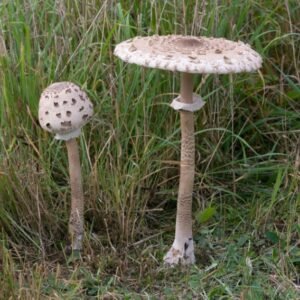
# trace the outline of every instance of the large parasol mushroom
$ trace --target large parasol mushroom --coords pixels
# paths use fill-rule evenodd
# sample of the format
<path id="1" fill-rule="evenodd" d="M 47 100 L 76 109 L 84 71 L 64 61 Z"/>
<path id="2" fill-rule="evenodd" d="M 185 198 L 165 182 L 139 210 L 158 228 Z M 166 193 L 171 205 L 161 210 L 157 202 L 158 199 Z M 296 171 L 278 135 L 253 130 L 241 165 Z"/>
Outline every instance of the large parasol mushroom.
<path id="1" fill-rule="evenodd" d="M 193 94 L 193 87 L 192 74 L 222 74 L 254 71 L 260 68 L 262 63 L 262 59 L 258 53 L 251 49 L 249 45 L 242 42 L 235 42 L 227 40 L 223 38 L 214 38 L 174 35 L 164 36 L 136 37 L 118 44 L 115 49 L 114 54 L 126 62 L 148 67 L 181 72 L 181 79 L 180 96 L 173 100 L 171 107 L 180 111 L 181 127 L 181 148 L 180 177 L 177 208 L 175 239 L 171 248 L 164 257 L 164 262 L 169 265 L 174 265 L 178 263 L 187 264 L 195 263 L 194 248 L 192 234 L 192 198 L 194 178 L 195 160 L 195 145 L 193 112 L 200 109 L 204 104 L 200 97 Z"/>

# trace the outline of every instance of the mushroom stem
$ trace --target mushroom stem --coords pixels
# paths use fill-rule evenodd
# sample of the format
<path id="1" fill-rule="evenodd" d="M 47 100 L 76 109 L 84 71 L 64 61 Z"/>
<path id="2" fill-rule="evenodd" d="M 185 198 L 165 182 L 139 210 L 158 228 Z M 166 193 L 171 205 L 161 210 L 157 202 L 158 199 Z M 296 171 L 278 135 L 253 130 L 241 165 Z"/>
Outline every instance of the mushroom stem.
<path id="1" fill-rule="evenodd" d="M 72 138 L 66 142 L 69 164 L 69 171 L 71 191 L 71 210 L 69 222 L 69 232 L 71 236 L 72 244 L 72 251 L 80 251 L 82 248 L 82 244 L 84 228 L 84 220 L 83 222 L 84 214 L 84 201 L 82 185 L 81 174 L 80 161 L 78 145 L 76 139 Z"/>
<path id="2" fill-rule="evenodd" d="M 194 250 L 192 234 L 192 198 L 195 168 L 195 149 L 194 126 L 194 119 L 193 112 L 184 111 L 180 111 L 181 133 L 181 150 L 180 173 L 180 178 L 178 195 L 177 208 L 175 238 L 173 245 L 164 258 L 165 263 L 169 265 L 174 265 L 179 263 L 186 264 L 191 264 L 195 262 Z M 193 87 L 192 74 L 186 73 L 182 73 L 181 78 L 180 101 L 184 103 L 193 103 Z"/>
<path id="3" fill-rule="evenodd" d="M 194 126 L 194 119 L 193 112 L 181 111 L 180 110 L 181 133 L 181 150 L 180 173 L 180 178 L 177 205 L 176 228 L 175 238 L 180 238 L 185 237 L 192 238 L 192 198 L 195 168 L 195 149 Z M 189 104 L 193 103 L 193 87 L 192 74 L 186 73 L 182 73 L 181 80 L 180 101 Z"/>

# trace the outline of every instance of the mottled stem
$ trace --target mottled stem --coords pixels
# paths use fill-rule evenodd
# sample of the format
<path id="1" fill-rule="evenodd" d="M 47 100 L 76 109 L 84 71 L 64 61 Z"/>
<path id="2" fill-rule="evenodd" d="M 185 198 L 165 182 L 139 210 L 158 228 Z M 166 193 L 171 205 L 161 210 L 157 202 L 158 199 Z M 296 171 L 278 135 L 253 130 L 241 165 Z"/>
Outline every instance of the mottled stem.
<path id="1" fill-rule="evenodd" d="M 195 150 L 194 127 L 194 119 L 193 112 L 180 111 L 181 131 L 181 150 L 180 173 L 180 178 L 178 196 L 177 205 L 176 228 L 175 239 L 180 239 L 183 237 L 187 237 L 192 238 L 192 198 L 194 178 L 195 160 Z M 184 103 L 193 103 L 193 82 L 192 74 L 186 73 L 182 73 L 181 80 L 180 101 Z"/>
<path id="2" fill-rule="evenodd" d="M 78 145 L 76 139 L 74 138 L 67 141 L 66 142 L 69 164 L 70 183 L 71 189 L 71 210 L 69 222 L 69 232 L 71 236 L 72 242 L 72 251 L 81 250 L 84 230 L 84 201 L 82 184 L 81 175 L 80 161 Z"/>
<path id="3" fill-rule="evenodd" d="M 165 264 L 170 265 L 182 264 L 187 265 L 195 262 L 194 250 L 192 234 L 192 198 L 194 178 L 195 160 L 195 150 L 194 127 L 194 117 L 192 112 L 182 110 L 180 111 L 181 131 L 181 150 L 180 173 L 180 178 L 178 195 L 177 208 L 175 238 L 172 246 L 165 256 L 164 259 Z M 181 81 L 180 100 L 181 102 L 190 104 L 193 103 L 193 86 L 192 75 L 187 73 L 182 73 Z"/>

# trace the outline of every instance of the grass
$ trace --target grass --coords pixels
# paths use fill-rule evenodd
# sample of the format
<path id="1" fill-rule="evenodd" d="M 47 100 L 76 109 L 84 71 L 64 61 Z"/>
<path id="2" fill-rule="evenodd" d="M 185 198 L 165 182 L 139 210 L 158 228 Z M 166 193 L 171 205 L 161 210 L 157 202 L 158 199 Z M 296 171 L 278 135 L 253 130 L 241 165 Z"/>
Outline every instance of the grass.
<path id="1" fill-rule="evenodd" d="M 105 1 L 3 0 L 0 4 L 0 241 L 0 299 L 287 299 L 300 299 L 300 231 L 299 212 L 300 146 L 299 133 L 300 89 L 299 64 L 300 52 L 299 17 L 300 7 L 298 1 L 139 1 Z M 127 65 L 112 55 L 116 43 L 137 35 L 176 33 L 223 37 L 249 42 L 263 57 L 264 63 L 260 73 L 225 76 L 195 76 L 195 91 L 203 96 L 207 104 L 196 116 L 196 173 L 194 195 L 194 230 L 197 264 L 187 269 L 182 268 L 166 269 L 162 267 L 162 257 L 172 242 L 175 218 L 180 138 L 178 115 L 167 106 L 180 90 L 178 74 Z M 95 115 L 80 138 L 85 197 L 85 246 L 81 261 L 70 263 L 64 249 L 68 243 L 67 228 L 70 197 L 66 151 L 64 144 L 56 141 L 39 127 L 37 117 L 39 94 L 50 82 L 68 80 L 82 85 L 95 105 Z"/>

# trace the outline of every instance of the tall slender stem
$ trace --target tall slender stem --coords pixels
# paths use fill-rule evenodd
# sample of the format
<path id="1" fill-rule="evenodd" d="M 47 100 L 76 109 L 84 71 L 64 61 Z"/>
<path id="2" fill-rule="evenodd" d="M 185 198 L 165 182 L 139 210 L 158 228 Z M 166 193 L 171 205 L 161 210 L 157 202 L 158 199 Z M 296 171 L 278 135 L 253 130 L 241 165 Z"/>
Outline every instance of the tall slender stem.
<path id="1" fill-rule="evenodd" d="M 84 201 L 82 184 L 80 162 L 79 151 L 77 142 L 75 138 L 74 138 L 67 141 L 66 142 L 69 164 L 69 169 L 71 192 L 71 210 L 69 222 L 69 231 L 71 236 L 72 242 L 72 250 L 81 250 L 82 246 L 83 235 L 84 229 Z"/>
<path id="2" fill-rule="evenodd" d="M 181 128 L 181 150 L 180 173 L 180 179 L 178 195 L 175 239 L 181 243 L 181 240 L 187 238 L 192 239 L 192 198 L 194 178 L 195 160 L 195 149 L 194 126 L 194 119 L 193 112 L 182 111 L 180 112 Z M 184 103 L 193 103 L 193 82 L 192 74 L 186 73 L 182 73 L 181 78 L 180 101 Z"/>

